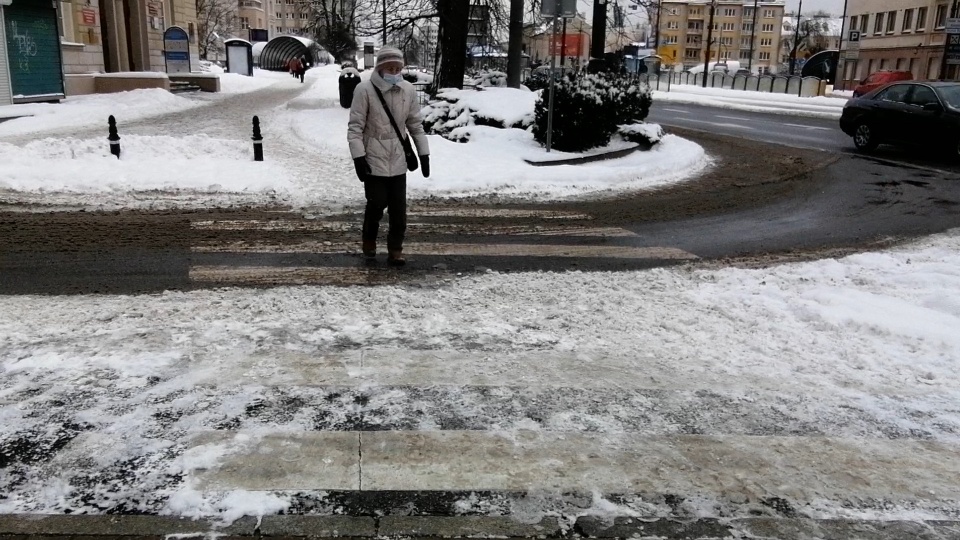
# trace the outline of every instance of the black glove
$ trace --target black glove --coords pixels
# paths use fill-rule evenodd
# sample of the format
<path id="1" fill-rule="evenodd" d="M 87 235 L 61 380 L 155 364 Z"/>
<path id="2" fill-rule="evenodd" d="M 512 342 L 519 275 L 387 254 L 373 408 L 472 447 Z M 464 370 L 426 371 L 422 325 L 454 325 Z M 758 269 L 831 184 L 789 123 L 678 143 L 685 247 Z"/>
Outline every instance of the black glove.
<path id="1" fill-rule="evenodd" d="M 420 158 L 421 167 L 422 175 L 426 178 L 430 176 L 430 168 L 429 155 L 421 155 Z"/>
<path id="2" fill-rule="evenodd" d="M 372 172 L 364 156 L 353 159 L 354 162 L 357 176 L 361 182 L 364 182 L 371 173 Z"/>

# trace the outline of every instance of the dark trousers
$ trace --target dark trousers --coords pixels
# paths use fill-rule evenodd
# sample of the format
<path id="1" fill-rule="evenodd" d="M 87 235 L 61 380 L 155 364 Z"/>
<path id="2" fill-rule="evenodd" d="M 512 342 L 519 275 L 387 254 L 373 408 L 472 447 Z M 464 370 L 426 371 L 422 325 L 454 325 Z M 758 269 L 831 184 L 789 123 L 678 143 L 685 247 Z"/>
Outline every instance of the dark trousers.
<path id="1" fill-rule="evenodd" d="M 388 250 L 402 250 L 406 227 L 406 174 L 393 177 L 368 177 L 364 184 L 365 197 L 367 201 L 365 210 L 362 239 L 367 242 L 376 242 L 380 221 L 383 217 L 384 209 L 387 209 L 389 216 L 389 225 L 387 241 Z"/>
<path id="2" fill-rule="evenodd" d="M 297 70 L 295 73 L 295 77 L 299 78 L 301 83 L 303 83 L 304 82 L 305 70 L 301 69 L 302 70 Z"/>

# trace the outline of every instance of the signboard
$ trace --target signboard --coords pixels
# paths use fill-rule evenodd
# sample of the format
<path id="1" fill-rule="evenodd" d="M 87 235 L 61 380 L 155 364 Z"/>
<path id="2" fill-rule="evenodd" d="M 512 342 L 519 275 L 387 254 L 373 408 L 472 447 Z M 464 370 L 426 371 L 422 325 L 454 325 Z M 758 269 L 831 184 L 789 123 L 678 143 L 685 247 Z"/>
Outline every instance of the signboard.
<path id="1" fill-rule="evenodd" d="M 583 34 L 567 34 L 563 40 L 560 35 L 555 35 L 551 41 L 549 56 L 560 55 L 565 57 L 580 56 L 587 48 L 583 42 Z"/>
<path id="2" fill-rule="evenodd" d="M 364 69 L 371 69 L 375 67 L 374 46 L 374 42 L 364 42 L 363 49 L 363 55 Z"/>
<path id="3" fill-rule="evenodd" d="M 947 34 L 960 34 L 960 17 L 954 17 L 952 18 L 947 18 L 945 22 L 945 30 Z"/>
<path id="4" fill-rule="evenodd" d="M 176 26 L 171 26 L 163 33 L 164 53 L 167 73 L 187 73 L 191 72 L 189 45 L 189 37 L 187 33 L 183 28 Z"/>
<path id="5" fill-rule="evenodd" d="M 847 60 L 855 60 L 859 59 L 861 32 L 857 30 L 851 30 L 849 33 L 848 40 L 845 44 L 845 47 L 843 53 L 843 58 Z"/>
<path id="6" fill-rule="evenodd" d="M 84 25 L 96 25 L 96 10 L 85 8 L 81 10 L 82 21 Z"/>
<path id="7" fill-rule="evenodd" d="M 545 17 L 553 17 L 558 14 L 564 18 L 571 18 L 575 17 L 577 13 L 576 8 L 577 0 L 541 0 L 541 15 Z"/>
<path id="8" fill-rule="evenodd" d="M 946 61 L 947 65 L 960 65 L 960 33 L 951 33 L 947 35 Z"/>

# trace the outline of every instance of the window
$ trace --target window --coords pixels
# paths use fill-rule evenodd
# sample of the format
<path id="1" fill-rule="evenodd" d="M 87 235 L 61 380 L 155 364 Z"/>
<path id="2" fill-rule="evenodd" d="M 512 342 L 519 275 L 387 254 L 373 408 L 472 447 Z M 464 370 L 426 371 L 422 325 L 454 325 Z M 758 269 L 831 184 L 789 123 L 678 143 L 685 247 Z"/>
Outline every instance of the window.
<path id="1" fill-rule="evenodd" d="M 278 19 L 282 19 L 282 13 L 280 12 L 276 12 L 275 14 L 275 18 Z"/>
<path id="2" fill-rule="evenodd" d="M 925 32 L 928 12 L 928 7 L 921 7 L 917 9 L 917 13 L 916 32 Z"/>
<path id="3" fill-rule="evenodd" d="M 734 23 L 730 23 L 724 22 L 726 23 L 722 23 L 722 27 L 721 27 L 723 31 L 732 31 L 736 28 Z"/>
<path id="4" fill-rule="evenodd" d="M 913 105 L 921 107 L 928 104 L 940 104 L 940 102 L 934 91 L 930 87 L 923 85 L 914 85 L 912 93 L 908 98 L 907 103 Z"/>
<path id="5" fill-rule="evenodd" d="M 858 20 L 858 16 L 851 16 L 850 19 L 849 29 L 856 29 L 858 28 L 857 24 Z"/>
<path id="6" fill-rule="evenodd" d="M 896 11 L 892 11 L 887 13 L 887 20 L 886 33 L 890 34 L 894 33 L 896 24 L 896 19 L 897 13 Z"/>
<path id="7" fill-rule="evenodd" d="M 874 30 L 874 34 L 882 34 L 884 26 L 884 19 L 885 13 L 877 13 L 875 17 Z"/>
<path id="8" fill-rule="evenodd" d="M 726 50 L 728 51 L 723 51 L 720 56 L 720 58 L 726 60 L 731 58 L 731 54 L 730 51 Z"/>
<path id="9" fill-rule="evenodd" d="M 752 22 L 746 22 L 741 25 L 741 31 L 744 32 L 753 32 L 754 28 L 754 26 Z"/>
<path id="10" fill-rule="evenodd" d="M 860 28 L 861 34 L 867 34 L 869 15 L 865 14 L 861 17 Z"/>
<path id="11" fill-rule="evenodd" d="M 750 47 L 751 43 L 751 38 L 749 37 L 741 37 L 740 44 L 740 46 L 746 48 Z"/>
<path id="12" fill-rule="evenodd" d="M 665 44 L 677 44 L 678 42 L 678 36 L 674 35 L 668 35 L 664 37 L 664 40 Z"/>
<path id="13" fill-rule="evenodd" d="M 68 42 L 74 42 L 73 5 L 71 2 L 61 2 L 58 11 L 58 23 L 61 41 Z"/>
<path id="14" fill-rule="evenodd" d="M 758 56 L 759 60 L 770 60 L 770 53 L 768 52 L 760 52 Z"/>
<path id="15" fill-rule="evenodd" d="M 675 16 L 679 14 L 679 9 L 674 7 L 669 9 L 668 12 L 669 15 L 673 15 Z"/>
<path id="16" fill-rule="evenodd" d="M 888 63 L 888 59 L 884 58 L 880 60 L 879 67 L 880 70 L 887 70 L 889 66 Z"/>
<path id="17" fill-rule="evenodd" d="M 240 21 L 241 29 L 249 29 L 250 27 L 249 22 L 249 18 L 247 17 L 240 17 Z"/>
<path id="18" fill-rule="evenodd" d="M 760 46 L 763 47 L 767 47 L 772 46 L 772 39 L 770 38 L 762 38 L 760 41 Z"/>
<path id="19" fill-rule="evenodd" d="M 720 40 L 721 45 L 730 46 L 734 45 L 733 44 L 733 37 L 722 37 Z"/>
<path id="20" fill-rule="evenodd" d="M 763 12 L 763 18 L 773 18 L 774 16 L 774 10 L 770 9 L 765 9 Z"/>
<path id="21" fill-rule="evenodd" d="M 945 27 L 947 6 L 945 4 L 941 4 L 937 6 L 935 14 L 935 29 L 942 29 Z"/>
<path id="22" fill-rule="evenodd" d="M 750 7 L 746 7 L 748 8 L 744 8 L 743 18 L 752 18 L 754 15 L 754 8 Z"/>
<path id="23" fill-rule="evenodd" d="M 699 21 L 692 21 L 688 22 L 688 30 L 691 30 L 702 31 L 703 25 L 703 23 Z"/>
<path id="24" fill-rule="evenodd" d="M 736 9 L 732 8 L 724 8 L 722 15 L 728 17 L 735 17 L 737 13 L 736 14 Z"/>
<path id="25" fill-rule="evenodd" d="M 677 21 L 669 21 L 667 24 L 667 29 L 678 29 L 679 27 L 679 22 Z"/>
<path id="26" fill-rule="evenodd" d="M 772 24 L 763 24 L 762 27 L 762 32 L 773 32 L 774 30 L 774 25 Z"/>
<path id="27" fill-rule="evenodd" d="M 690 8 L 689 13 L 689 15 L 696 16 L 703 14 L 701 8 L 697 7 L 695 8 Z"/>
<path id="28" fill-rule="evenodd" d="M 686 39 L 686 44 L 691 45 L 699 45 L 702 43 L 701 38 L 701 36 L 693 35 L 688 35 Z"/>
<path id="29" fill-rule="evenodd" d="M 688 59 L 698 59 L 699 57 L 700 50 L 698 49 L 691 49 L 689 48 L 685 50 L 685 58 Z"/>
<path id="30" fill-rule="evenodd" d="M 766 75 L 771 73 L 771 70 L 769 66 L 763 66 L 759 68 L 759 74 L 762 75 Z"/>
<path id="31" fill-rule="evenodd" d="M 914 9 L 905 9 L 901 29 L 902 33 L 907 33 L 912 32 L 913 28 L 913 21 Z"/>
<path id="32" fill-rule="evenodd" d="M 902 84 L 898 84 L 890 87 L 878 94 L 875 99 L 883 101 L 888 101 L 892 102 L 905 103 L 908 91 L 909 91 L 910 85 Z"/>
<path id="33" fill-rule="evenodd" d="M 306 12 L 302 12 L 301 14 L 300 12 L 300 18 L 301 20 L 305 20 L 308 19 L 308 15 Z"/>
<path id="34" fill-rule="evenodd" d="M 745 50 L 741 49 L 740 54 L 740 59 L 746 61 L 750 59 L 750 55 L 751 51 L 748 49 Z"/>

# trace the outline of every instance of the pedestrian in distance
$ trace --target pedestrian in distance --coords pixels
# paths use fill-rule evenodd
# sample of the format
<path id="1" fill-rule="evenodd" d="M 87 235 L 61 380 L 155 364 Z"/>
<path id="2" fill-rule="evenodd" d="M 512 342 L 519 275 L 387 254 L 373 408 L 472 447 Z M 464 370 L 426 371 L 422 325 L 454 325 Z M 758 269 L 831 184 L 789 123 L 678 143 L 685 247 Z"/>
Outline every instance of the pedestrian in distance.
<path id="1" fill-rule="evenodd" d="M 416 169 L 416 156 L 408 139 L 413 139 L 423 176 L 430 177 L 429 147 L 415 90 L 412 84 L 402 79 L 401 73 L 404 66 L 403 52 L 393 47 L 383 46 L 377 54 L 374 70 L 369 80 L 361 82 L 356 88 L 350 110 L 347 137 L 357 176 L 364 185 L 366 203 L 362 233 L 362 253 L 369 260 L 375 259 L 379 224 L 385 208 L 389 215 L 387 242 L 389 266 L 401 266 L 405 264 L 402 250 L 406 229 L 406 171 Z"/>

